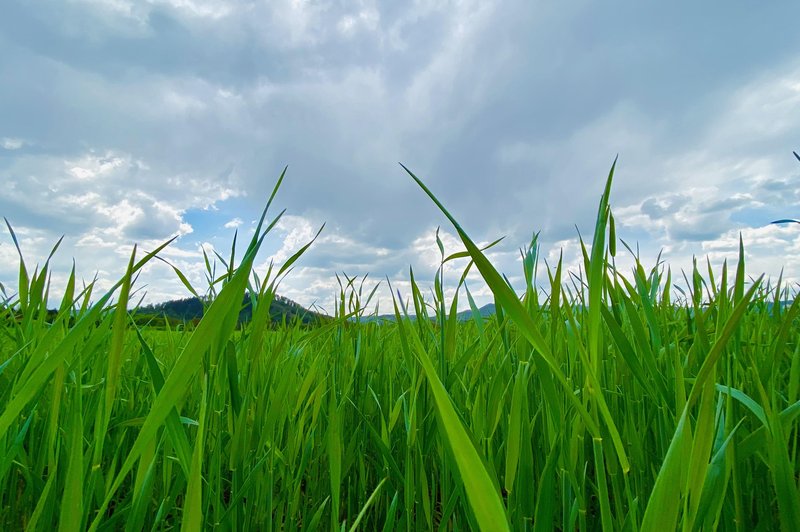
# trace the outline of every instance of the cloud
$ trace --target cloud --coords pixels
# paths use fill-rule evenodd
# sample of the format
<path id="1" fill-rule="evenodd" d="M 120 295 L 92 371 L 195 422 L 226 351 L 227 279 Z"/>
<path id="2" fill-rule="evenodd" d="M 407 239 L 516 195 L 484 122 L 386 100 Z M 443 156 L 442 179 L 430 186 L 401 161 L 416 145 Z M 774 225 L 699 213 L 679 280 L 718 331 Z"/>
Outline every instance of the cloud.
<path id="1" fill-rule="evenodd" d="M 0 141 L 0 145 L 4 149 L 10 151 L 17 150 L 21 148 L 25 145 L 25 141 L 21 139 L 15 138 L 3 137 Z"/>
<path id="2" fill-rule="evenodd" d="M 800 213 L 800 169 L 790 153 L 800 131 L 800 69 L 796 9 L 775 5 L 757 11 L 696 7 L 688 20 L 681 5 L 633 6 L 619 11 L 585 1 L 558 7 L 526 2 L 385 2 L 173 0 L 92 0 L 32 3 L 11 0 L 0 19 L 0 114 L 0 209 L 23 234 L 23 246 L 33 258 L 44 257 L 60 234 L 66 235 L 61 266 L 68 269 L 75 255 L 82 275 L 118 275 L 134 242 L 149 246 L 179 235 L 169 254 L 198 283 L 204 283 L 201 245 L 229 250 L 233 230 L 258 217 L 283 166 L 290 166 L 274 206 L 289 209 L 265 245 L 264 256 L 283 262 L 326 221 L 326 229 L 283 284 L 305 302 L 336 288 L 333 272 L 371 273 L 405 282 L 409 264 L 430 280 L 439 254 L 432 233 L 440 224 L 447 248 L 458 249 L 444 217 L 396 163 L 401 161 L 422 178 L 477 242 L 508 237 L 492 256 L 500 268 L 519 278 L 518 248 L 537 230 L 548 258 L 563 246 L 568 264 L 578 264 L 575 225 L 585 237 L 592 232 L 600 192 L 615 155 L 620 154 L 611 200 L 621 236 L 654 258 L 662 248 L 676 264 L 691 263 L 691 256 L 728 249 L 730 234 L 756 239 L 754 266 L 800 278 L 800 272 L 785 255 L 785 241 L 763 240 L 755 230 L 773 219 Z M 154 298 L 181 292 L 181 285 L 164 269 L 147 287 Z M 13 265 L 0 267 L 3 284 L 15 276 Z M 474 289 L 486 303 L 490 298 L 476 282 Z"/>
<path id="3" fill-rule="evenodd" d="M 391 297 L 386 280 L 390 280 L 393 286 L 403 288 L 406 294 L 410 294 L 410 270 L 413 269 L 416 282 L 425 295 L 431 295 L 435 275 L 441 264 L 442 256 L 436 242 L 437 227 L 427 228 L 409 242 L 397 247 L 373 247 L 368 242 L 345 235 L 337 227 L 326 227 L 311 247 L 307 250 L 289 276 L 281 282 L 280 293 L 304 305 L 334 301 L 339 289 L 339 279 L 367 276 L 369 291 L 376 285 L 381 285 L 376 294 L 376 300 L 383 309 L 391 309 Z M 314 237 L 318 228 L 313 221 L 297 216 L 285 216 L 275 227 L 279 244 L 278 249 L 257 266 L 257 271 L 265 272 L 271 262 L 277 268 Z M 519 251 L 509 244 L 502 244 L 487 251 L 487 256 L 502 271 L 506 271 L 513 282 L 521 283 Z M 455 284 L 468 264 L 467 258 L 448 261 L 443 267 L 447 293 L 452 296 Z M 482 301 L 491 300 L 490 293 L 474 266 L 466 280 L 471 292 Z M 445 251 L 445 257 L 465 249 L 459 238 L 451 231 L 439 228 L 438 234 Z M 489 242 L 479 241 L 478 246 L 485 247 Z"/>
<path id="4" fill-rule="evenodd" d="M 732 219 L 736 213 L 747 208 L 757 208 L 764 204 L 755 200 L 751 194 L 738 194 L 725 198 L 723 191 L 715 187 L 697 187 L 688 189 L 685 193 L 678 193 L 646 198 L 638 207 L 620 209 L 617 213 L 618 219 L 622 225 L 647 230 L 652 236 L 663 237 L 672 241 L 705 241 L 722 235 L 732 226 L 741 225 Z"/>
<path id="5" fill-rule="evenodd" d="M 230 229 L 238 228 L 239 227 L 244 223 L 242 219 L 237 217 L 232 219 L 224 224 L 224 227 Z"/>
<path id="6" fill-rule="evenodd" d="M 339 32 L 346 36 L 351 36 L 360 31 L 375 31 L 380 21 L 380 15 L 374 7 L 361 10 L 353 14 L 345 15 L 338 20 L 337 25 Z"/>

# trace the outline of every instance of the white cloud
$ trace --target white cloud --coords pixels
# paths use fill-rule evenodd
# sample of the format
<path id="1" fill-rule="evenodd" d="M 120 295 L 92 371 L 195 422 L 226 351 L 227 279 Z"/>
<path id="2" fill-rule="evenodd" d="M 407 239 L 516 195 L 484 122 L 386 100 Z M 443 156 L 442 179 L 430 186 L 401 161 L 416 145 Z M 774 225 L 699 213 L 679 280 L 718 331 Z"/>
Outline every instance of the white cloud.
<path id="1" fill-rule="evenodd" d="M 135 164 L 129 157 L 119 157 L 110 152 L 102 156 L 98 156 L 92 153 L 86 154 L 78 160 L 70 161 L 65 161 L 65 165 L 69 170 L 69 174 L 81 180 L 110 176 L 114 171 L 126 165 Z"/>
<path id="2" fill-rule="evenodd" d="M 370 7 L 361 10 L 354 14 L 349 14 L 341 17 L 337 23 L 337 28 L 339 32 L 346 36 L 351 36 L 360 30 L 373 31 L 377 29 L 380 22 L 380 15 L 374 7 Z"/>
<path id="3" fill-rule="evenodd" d="M 79 4 L 83 4 L 91 8 L 105 12 L 109 14 L 120 15 L 133 18 L 137 10 L 137 3 L 129 0 L 72 0 L 73 3 Z"/>
<path id="4" fill-rule="evenodd" d="M 23 230 L 23 244 L 33 257 L 43 256 L 64 232 L 64 268 L 73 254 L 88 277 L 96 270 L 112 279 L 124 266 L 118 260 L 136 241 L 151 247 L 175 234 L 181 238 L 165 253 L 198 284 L 204 281 L 201 248 L 229 249 L 230 230 L 257 216 L 280 168 L 291 165 L 275 205 L 290 212 L 265 243 L 264 253 L 280 262 L 313 237 L 323 220 L 329 225 L 283 285 L 305 303 L 336 290 L 334 271 L 390 276 L 406 291 L 408 265 L 427 283 L 440 260 L 431 229 L 440 224 L 448 253 L 461 247 L 444 218 L 395 163 L 400 160 L 420 175 L 476 240 L 509 237 L 490 257 L 515 280 L 520 277 L 517 247 L 539 228 L 545 256 L 564 246 L 565 267 L 579 267 L 574 225 L 589 236 L 606 173 L 616 152 L 621 155 L 611 199 L 620 234 L 650 258 L 663 248 L 675 265 L 691 263 L 691 255 L 731 253 L 731 239 L 742 231 L 753 267 L 800 277 L 790 233 L 761 233 L 756 230 L 772 219 L 800 214 L 799 166 L 790 154 L 800 133 L 800 68 L 796 60 L 800 45 L 785 6 L 766 7 L 754 16 L 702 7 L 693 12 L 694 25 L 668 25 L 677 8 L 663 5 L 657 15 L 634 10 L 620 14 L 586 2 L 557 8 L 523 2 L 429 1 L 402 3 L 365 0 L 347 3 L 288 0 L 242 3 L 223 0 L 91 0 L 32 4 L 11 0 L 0 23 L 4 52 L 0 106 L 6 129 L 0 139 L 0 210 Z M 182 292 L 169 270 L 154 266 L 148 292 L 155 297 Z M 474 293 L 489 300 L 474 271 L 468 280 Z M 462 264 L 454 262 L 445 273 L 455 282 Z M 13 268 L 0 268 L 0 280 L 14 279 Z M 615 26 L 621 31 L 597 32 L 595 28 Z"/>
<path id="5" fill-rule="evenodd" d="M 689 241 L 702 241 L 718 236 L 727 231 L 734 223 L 730 216 L 748 207 L 759 207 L 764 204 L 755 200 L 751 194 L 737 193 L 725 198 L 725 192 L 716 187 L 690 187 L 684 192 L 648 197 L 640 205 L 621 208 L 615 211 L 619 225 L 646 230 L 652 236 L 674 242 Z"/>
<path id="6" fill-rule="evenodd" d="M 168 0 L 156 1 L 150 0 L 154 5 L 162 4 L 167 5 L 182 13 L 195 17 L 206 18 L 216 20 L 231 14 L 235 7 L 234 3 L 226 0 Z"/>
<path id="7" fill-rule="evenodd" d="M 20 149 L 26 144 L 24 140 L 17 138 L 3 137 L 0 141 L 0 145 L 3 149 L 11 151 Z"/>
<path id="8" fill-rule="evenodd" d="M 800 125 L 795 117 L 800 113 L 800 64 L 796 62 L 770 69 L 754 81 L 737 90 L 730 99 L 724 115 L 714 127 L 713 138 L 715 142 L 733 147 L 752 142 L 752 139 L 771 139 L 800 131 Z M 743 132 L 749 133 L 748 137 L 740 136 Z"/>

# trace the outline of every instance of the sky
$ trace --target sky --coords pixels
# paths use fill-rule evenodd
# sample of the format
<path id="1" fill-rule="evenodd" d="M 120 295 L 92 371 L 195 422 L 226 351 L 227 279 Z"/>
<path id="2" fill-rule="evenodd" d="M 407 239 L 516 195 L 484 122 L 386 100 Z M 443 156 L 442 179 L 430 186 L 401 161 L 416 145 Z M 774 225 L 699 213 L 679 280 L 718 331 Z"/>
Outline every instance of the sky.
<path id="1" fill-rule="evenodd" d="M 451 225 L 400 166 L 401 161 L 428 185 L 477 243 L 506 237 L 488 256 L 519 291 L 524 285 L 519 249 L 539 232 L 540 274 L 562 254 L 565 267 L 578 271 L 578 232 L 591 240 L 597 205 L 612 162 L 619 155 L 610 201 L 618 233 L 651 269 L 660 257 L 676 274 L 691 267 L 693 257 L 719 271 L 724 260 L 735 261 L 742 236 L 749 275 L 800 281 L 800 224 L 770 225 L 774 219 L 800 216 L 800 138 L 800 3 L 700 2 L 397 1 L 61 0 L 5 0 L 0 12 L 0 212 L 13 226 L 29 268 L 42 263 L 59 237 L 65 237 L 52 262 L 51 299 L 58 302 L 74 259 L 78 277 L 107 290 L 123 273 L 134 244 L 146 251 L 174 236 L 179 237 L 160 255 L 185 274 L 200 293 L 207 288 L 202 250 L 228 255 L 235 230 L 244 246 L 282 169 L 289 167 L 270 216 L 287 209 L 265 241 L 255 269 L 263 277 L 270 261 L 280 264 L 326 227 L 279 286 L 280 295 L 333 313 L 339 277 L 368 275 L 366 286 L 383 281 L 374 301 L 387 313 L 392 302 L 385 280 L 407 297 L 409 268 L 427 291 L 439 266 L 436 227 L 448 253 L 462 249 Z M 154 261 L 136 283 L 146 303 L 190 295 L 165 262 Z M 15 295 L 19 258 L 6 226 L 0 235 L 0 280 L 8 297 Z M 491 295 L 475 271 L 467 280 L 478 305 L 491 302 Z M 455 261 L 445 267 L 445 284 L 451 297 L 464 263 Z M 621 267 L 633 260 L 624 249 L 618 255 Z"/>

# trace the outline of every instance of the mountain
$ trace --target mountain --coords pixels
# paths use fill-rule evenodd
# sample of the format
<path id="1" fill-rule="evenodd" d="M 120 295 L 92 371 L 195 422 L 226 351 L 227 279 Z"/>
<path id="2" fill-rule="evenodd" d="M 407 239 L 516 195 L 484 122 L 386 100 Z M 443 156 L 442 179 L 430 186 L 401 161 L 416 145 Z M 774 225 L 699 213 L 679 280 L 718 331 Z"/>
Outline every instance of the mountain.
<path id="1" fill-rule="evenodd" d="M 202 301 L 196 297 L 183 298 L 139 307 L 136 311 L 137 322 L 145 322 L 157 318 L 167 318 L 172 325 L 188 322 L 197 322 L 203 317 L 204 305 Z M 270 305 L 270 318 L 273 323 L 300 321 L 304 325 L 312 325 L 328 319 L 328 317 L 313 311 L 306 309 L 297 303 L 287 298 L 276 295 Z M 249 322 L 252 317 L 252 306 L 249 294 L 244 296 L 242 303 L 242 308 L 239 314 L 239 323 Z"/>
<path id="2" fill-rule="evenodd" d="M 395 322 L 395 314 L 384 314 L 377 316 L 365 316 L 362 321 L 391 322 Z M 495 314 L 495 305 L 491 303 L 483 306 L 478 309 L 479 314 L 484 318 L 486 318 Z M 471 309 L 457 313 L 457 319 L 463 322 L 473 319 L 473 314 Z M 411 315 L 408 317 L 412 320 L 416 319 L 416 315 Z"/>
<path id="3" fill-rule="evenodd" d="M 494 315 L 496 312 L 495 304 L 491 303 L 483 306 L 478 309 L 479 314 L 484 318 Z M 471 309 L 457 313 L 458 319 L 461 321 L 467 321 L 473 318 L 473 313 Z"/>

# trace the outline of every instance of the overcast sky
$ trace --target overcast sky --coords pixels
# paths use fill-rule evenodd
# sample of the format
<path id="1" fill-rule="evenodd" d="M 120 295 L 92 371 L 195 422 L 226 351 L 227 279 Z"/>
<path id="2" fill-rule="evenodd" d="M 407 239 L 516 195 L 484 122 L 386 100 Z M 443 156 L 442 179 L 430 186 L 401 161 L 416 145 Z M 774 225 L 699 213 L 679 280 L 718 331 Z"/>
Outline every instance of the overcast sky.
<path id="1" fill-rule="evenodd" d="M 620 155 L 611 199 L 619 236 L 639 248 L 646 267 L 654 266 L 658 252 L 675 271 L 689 267 L 693 255 L 719 269 L 724 258 L 735 258 L 739 232 L 744 237 L 749 273 L 800 280 L 800 225 L 768 225 L 775 218 L 800 217 L 800 164 L 791 153 L 800 149 L 800 3 L 704 2 L 389 1 L 67 0 L 39 1 L 4 0 L 0 12 L 0 213 L 13 225 L 30 266 L 43 260 L 60 235 L 66 236 L 55 260 L 52 293 L 60 294 L 74 257 L 80 277 L 106 287 L 121 275 L 134 242 L 147 250 L 172 236 L 181 235 L 163 255 L 204 290 L 202 247 L 227 254 L 235 228 L 248 236 L 282 167 L 290 166 L 275 205 L 288 211 L 267 240 L 257 270 L 263 274 L 267 260 L 283 261 L 328 222 L 320 238 L 281 285 L 280 293 L 307 306 L 315 302 L 331 312 L 337 273 L 392 279 L 403 291 L 410 265 L 427 285 L 439 260 L 433 233 L 440 224 L 447 252 L 459 249 L 452 228 L 397 163 L 402 161 L 428 184 L 477 242 L 507 237 L 490 257 L 519 289 L 523 284 L 518 250 L 539 230 L 543 257 L 577 266 L 576 228 L 591 236 L 598 198 L 615 155 Z M 188 295 L 166 265 L 155 264 L 138 279 L 150 302 Z M 14 294 L 18 261 L 6 227 L 0 236 L 0 281 Z M 490 294 L 471 276 L 479 304 L 490 302 Z M 460 266 L 455 264 L 447 279 L 455 282 Z M 380 310 L 389 311 L 384 290 Z"/>

